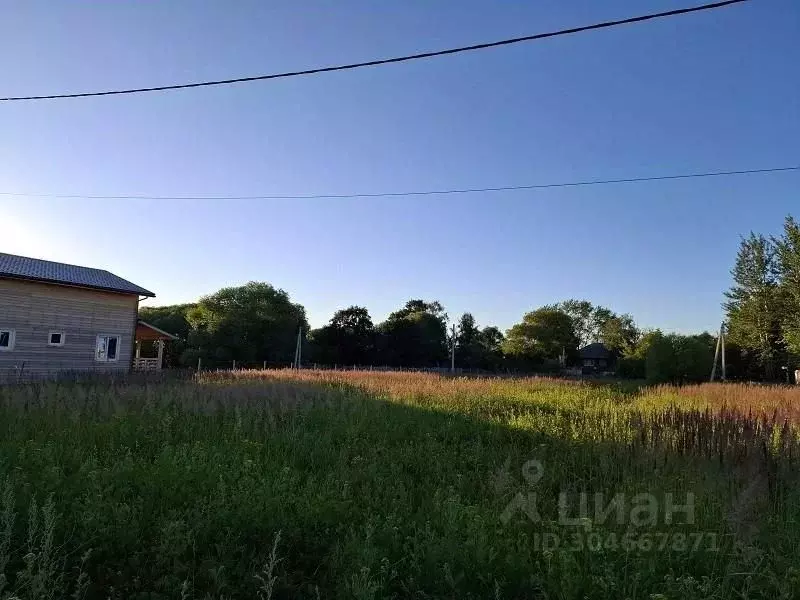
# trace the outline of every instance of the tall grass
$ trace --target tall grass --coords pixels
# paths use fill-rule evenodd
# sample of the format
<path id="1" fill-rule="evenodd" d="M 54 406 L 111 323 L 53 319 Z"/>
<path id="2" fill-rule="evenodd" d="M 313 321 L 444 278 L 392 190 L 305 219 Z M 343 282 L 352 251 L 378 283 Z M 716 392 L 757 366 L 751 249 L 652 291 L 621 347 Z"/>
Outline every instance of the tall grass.
<path id="1" fill-rule="evenodd" d="M 0 598 L 487 598 L 793 598 L 800 587 L 797 552 L 800 546 L 799 415 L 800 390 L 714 384 L 636 392 L 613 385 L 600 386 L 544 379 L 451 378 L 419 373 L 241 371 L 203 374 L 193 381 L 32 385 L 0 388 L 0 476 L 5 482 L 0 497 Z M 607 542 L 625 535 L 699 533 L 717 536 L 717 551 L 621 547 L 617 542 L 595 550 L 536 546 L 543 532 L 567 536 L 583 529 L 558 523 L 559 493 L 616 494 L 695 495 L 695 523 L 636 527 L 630 523 L 584 523 Z M 515 500 L 535 492 L 541 521 L 533 522 Z M 532 459 L 542 464 L 542 476 L 532 483 L 526 469 Z"/>

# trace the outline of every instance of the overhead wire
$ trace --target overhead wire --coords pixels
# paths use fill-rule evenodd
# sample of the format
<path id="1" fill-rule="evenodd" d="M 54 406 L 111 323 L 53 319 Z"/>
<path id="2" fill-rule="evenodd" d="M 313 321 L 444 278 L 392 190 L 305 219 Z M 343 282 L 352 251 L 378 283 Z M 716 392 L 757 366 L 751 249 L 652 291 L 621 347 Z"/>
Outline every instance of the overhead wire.
<path id="1" fill-rule="evenodd" d="M 449 195 L 519 191 L 634 183 L 761 174 L 800 171 L 800 165 L 792 166 L 701 172 L 622 178 L 582 180 L 576 181 L 474 188 L 456 188 L 433 190 L 419 190 L 392 192 L 329 194 L 285 195 L 187 195 L 180 196 L 168 195 L 105 195 L 33 193 L 0 191 L 0 196 L 30 197 L 64 199 L 151 200 L 294 200 L 371 198 Z"/>
<path id="2" fill-rule="evenodd" d="M 35 95 L 23 95 L 0 97 L 0 102 L 34 101 L 136 94 L 227 85 L 314 75 L 325 73 L 351 70 L 412 61 L 487 49 L 608 28 L 717 9 L 736 4 L 741 4 L 752 0 L 726 0 L 705 4 L 604 22 L 483 43 L 381 59 L 377 59 L 353 63 L 261 75 L 155 86 L 97 91 Z"/>

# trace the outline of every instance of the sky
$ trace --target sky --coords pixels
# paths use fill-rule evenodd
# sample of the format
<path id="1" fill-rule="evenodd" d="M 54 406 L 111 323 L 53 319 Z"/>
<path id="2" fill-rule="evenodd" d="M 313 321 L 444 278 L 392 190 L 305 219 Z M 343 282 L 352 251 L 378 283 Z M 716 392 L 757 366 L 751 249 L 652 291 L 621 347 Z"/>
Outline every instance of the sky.
<path id="1" fill-rule="evenodd" d="M 412 297 L 441 301 L 452 317 L 470 310 L 481 325 L 509 327 L 535 307 L 569 298 L 584 298 L 634 316 L 639 326 L 686 332 L 717 329 L 740 236 L 752 231 L 777 234 L 787 213 L 800 216 L 800 172 L 644 183 L 443 196 L 284 200 L 107 200 L 43 198 L 24 194 L 186 196 L 351 194 L 534 184 L 800 165 L 800 5 L 794 0 L 758 0 L 714 11 L 441 58 L 317 76 L 152 94 L 0 104 L 0 251 L 107 269 L 157 293 L 151 306 L 192 301 L 221 287 L 267 280 L 305 306 L 312 326 L 323 325 L 337 308 L 365 305 L 377 323 Z M 689 1 L 545 0 L 534 2 L 324 1 L 68 2 L 0 0 L 0 97 L 159 85 L 253 75 L 380 58 L 514 37 L 685 6 Z"/>

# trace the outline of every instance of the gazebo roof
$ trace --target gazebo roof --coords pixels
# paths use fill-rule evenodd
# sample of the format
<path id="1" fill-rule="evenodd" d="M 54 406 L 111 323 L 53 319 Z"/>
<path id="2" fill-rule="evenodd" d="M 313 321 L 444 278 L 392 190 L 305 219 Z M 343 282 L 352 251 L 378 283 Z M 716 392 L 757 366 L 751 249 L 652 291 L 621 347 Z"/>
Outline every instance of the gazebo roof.
<path id="1" fill-rule="evenodd" d="M 135 338 L 137 341 L 174 340 L 178 339 L 178 337 L 158 328 L 151 324 L 139 319 L 137 323 L 136 334 Z"/>

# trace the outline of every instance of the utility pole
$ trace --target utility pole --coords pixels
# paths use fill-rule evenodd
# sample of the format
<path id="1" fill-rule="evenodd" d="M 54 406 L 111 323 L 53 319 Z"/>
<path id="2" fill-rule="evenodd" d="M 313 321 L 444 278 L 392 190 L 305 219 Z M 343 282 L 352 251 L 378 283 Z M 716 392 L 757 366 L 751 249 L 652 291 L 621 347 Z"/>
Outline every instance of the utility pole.
<path id="1" fill-rule="evenodd" d="M 301 357 L 302 349 L 301 350 L 302 342 L 302 326 L 298 330 L 298 334 L 296 344 L 296 348 L 294 360 L 293 364 L 293 368 L 300 369 L 301 361 L 302 355 Z"/>
<path id="2" fill-rule="evenodd" d="M 713 382 L 716 375 L 717 363 L 721 354 L 721 381 L 725 381 L 726 377 L 725 341 L 724 340 L 724 322 L 720 327 L 719 333 L 716 346 L 710 381 Z"/>
<path id="3" fill-rule="evenodd" d="M 455 358 L 456 336 L 456 327 L 454 323 L 452 326 L 451 349 L 451 373 L 455 373 Z"/>

